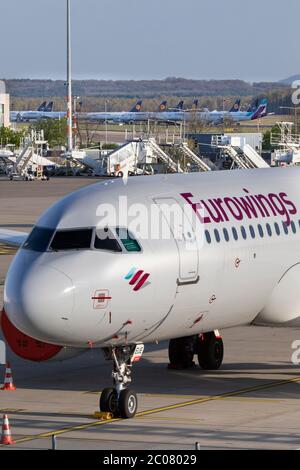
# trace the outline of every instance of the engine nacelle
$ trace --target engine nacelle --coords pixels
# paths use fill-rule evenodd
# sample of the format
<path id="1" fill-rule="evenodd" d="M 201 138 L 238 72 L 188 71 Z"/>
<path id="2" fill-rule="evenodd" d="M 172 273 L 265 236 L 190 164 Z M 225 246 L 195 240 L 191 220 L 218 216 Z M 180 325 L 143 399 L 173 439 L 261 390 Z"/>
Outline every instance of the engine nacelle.
<path id="1" fill-rule="evenodd" d="M 300 264 L 296 264 L 288 270 L 286 272 L 282 277 L 272 292 L 269 300 L 265 307 L 255 319 L 253 323 L 257 325 L 263 325 L 288 324 L 289 327 L 293 321 L 293 325 L 300 324 L 300 291 L 299 287 L 300 275 Z"/>
<path id="2" fill-rule="evenodd" d="M 49 344 L 35 339 L 19 331 L 10 321 L 5 311 L 2 309 L 1 316 L 1 327 L 6 341 L 15 354 L 24 359 L 37 362 L 52 361 L 63 361 L 81 355 L 89 349 L 71 348 L 64 347 L 57 345 Z"/>

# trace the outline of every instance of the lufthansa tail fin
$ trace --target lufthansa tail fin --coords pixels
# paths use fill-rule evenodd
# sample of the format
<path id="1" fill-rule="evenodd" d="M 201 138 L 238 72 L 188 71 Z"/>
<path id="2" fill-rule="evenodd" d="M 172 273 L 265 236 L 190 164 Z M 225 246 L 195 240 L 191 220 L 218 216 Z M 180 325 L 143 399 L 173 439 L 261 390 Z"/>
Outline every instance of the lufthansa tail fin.
<path id="1" fill-rule="evenodd" d="M 50 101 L 45 108 L 45 111 L 48 112 L 52 112 L 53 110 L 54 102 L 52 101 Z"/>
<path id="2" fill-rule="evenodd" d="M 184 102 L 183 100 L 179 102 L 175 108 L 175 110 L 179 111 L 183 110 Z"/>
<path id="3" fill-rule="evenodd" d="M 134 107 L 129 111 L 131 112 L 140 112 L 142 107 L 142 100 L 138 100 Z"/>
<path id="4" fill-rule="evenodd" d="M 43 112 L 44 111 L 45 111 L 46 106 L 47 102 L 45 100 L 37 109 L 37 111 Z"/>
<path id="5" fill-rule="evenodd" d="M 229 112 L 236 112 L 240 111 L 241 104 L 241 100 L 239 99 L 237 99 L 233 105 Z"/>
<path id="6" fill-rule="evenodd" d="M 167 101 L 165 100 L 166 101 L 162 101 L 159 106 L 158 108 L 159 112 L 162 112 L 167 111 Z"/>

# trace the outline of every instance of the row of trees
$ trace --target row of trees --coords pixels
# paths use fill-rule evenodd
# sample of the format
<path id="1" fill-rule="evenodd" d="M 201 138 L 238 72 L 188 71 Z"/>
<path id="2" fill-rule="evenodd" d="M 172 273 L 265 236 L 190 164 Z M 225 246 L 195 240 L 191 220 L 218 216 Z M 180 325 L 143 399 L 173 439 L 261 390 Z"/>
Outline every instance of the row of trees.
<path id="1" fill-rule="evenodd" d="M 3 147 L 9 144 L 14 146 L 19 147 L 23 138 L 24 138 L 25 133 L 26 132 L 22 130 L 20 131 L 15 131 L 9 128 L 5 127 L 0 127 L 0 141 L 1 147 Z"/>
<path id="2" fill-rule="evenodd" d="M 133 97 L 137 95 L 144 97 L 156 97 L 161 95 L 180 96 L 222 96 L 238 95 L 242 96 L 255 95 L 262 93 L 266 93 L 274 89 L 282 89 L 289 86 L 285 84 L 276 82 L 262 82 L 250 84 L 242 80 L 203 80 L 187 79 L 175 77 L 170 77 L 163 80 L 73 80 L 74 92 L 79 95 L 84 96 L 106 96 Z M 7 89 L 11 95 L 16 96 L 38 97 L 43 95 L 47 97 L 54 96 L 64 97 L 66 94 L 66 86 L 65 81 L 61 80 L 9 79 L 5 80 Z"/>
<path id="3" fill-rule="evenodd" d="M 107 110 L 108 111 L 127 111 L 133 107 L 136 102 L 137 98 L 129 98 L 90 96 L 82 96 L 77 100 L 76 107 L 78 112 L 94 112 Z M 260 94 L 260 98 L 267 97 L 269 102 L 269 111 L 278 114 L 286 114 L 286 110 L 280 108 L 283 106 L 292 106 L 291 96 L 292 92 L 289 88 L 282 90 L 275 90 L 266 94 Z M 163 95 L 152 98 L 147 98 L 143 99 L 143 109 L 150 111 L 156 111 L 162 101 L 167 100 L 169 108 L 175 107 L 177 103 L 182 99 L 185 103 L 185 108 L 191 109 L 193 98 L 184 96 L 165 96 Z M 200 108 L 207 108 L 211 110 L 217 109 L 222 110 L 223 108 L 227 111 L 238 96 L 234 96 L 204 96 L 199 99 L 199 104 Z M 42 96 L 37 98 L 15 97 L 11 97 L 11 110 L 34 110 L 46 99 Z M 48 97 L 47 101 L 54 101 L 55 110 L 66 110 L 66 103 L 64 98 L 56 96 Z M 253 99 L 253 96 L 249 95 L 242 98 L 242 109 L 246 110 Z"/>

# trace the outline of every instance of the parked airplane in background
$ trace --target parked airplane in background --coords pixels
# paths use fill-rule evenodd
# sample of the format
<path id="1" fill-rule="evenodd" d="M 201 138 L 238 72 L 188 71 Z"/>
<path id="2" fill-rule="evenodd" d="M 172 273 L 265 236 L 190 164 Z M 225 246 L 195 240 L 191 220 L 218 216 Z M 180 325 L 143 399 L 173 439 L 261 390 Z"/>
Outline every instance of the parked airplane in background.
<path id="1" fill-rule="evenodd" d="M 4 290 L 4 308 L 1 319 L 2 331 L 12 350 L 22 358 L 35 361 L 59 360 L 79 355 L 92 348 L 100 348 L 113 366 L 113 386 L 103 390 L 100 400 L 100 409 L 125 418 L 133 417 L 137 410 L 137 395 L 130 386 L 132 365 L 141 358 L 145 344 L 169 340 L 169 357 L 172 368 L 192 366 L 195 353 L 202 369 L 219 369 L 223 359 L 223 344 L 218 329 L 247 325 L 287 325 L 300 326 L 300 297 L 299 288 L 300 266 L 300 168 L 284 168 L 228 171 L 132 177 L 125 186 L 121 179 L 98 183 L 81 189 L 57 202 L 40 217 L 30 235 L 0 228 L 0 241 L 21 246 L 7 273 Z M 141 224 L 136 223 L 136 209 L 130 214 L 133 203 L 146 212 Z M 127 201 L 125 210 L 120 198 Z M 100 219 L 111 214 L 111 220 Z"/>
<path id="2" fill-rule="evenodd" d="M 142 107 L 142 100 L 138 100 L 131 110 L 127 112 L 108 112 L 82 113 L 77 115 L 78 119 L 81 119 L 91 121 L 103 122 L 108 121 L 106 122 L 121 123 L 130 122 L 138 120 L 146 120 L 142 118 L 143 112 L 141 111 Z M 136 119 L 138 115 L 139 119 Z"/>
<path id="3" fill-rule="evenodd" d="M 46 115 L 46 113 L 52 113 L 54 104 L 52 100 L 48 104 L 45 100 L 37 109 L 36 111 L 11 111 L 10 114 L 10 121 L 13 122 L 20 122 L 24 121 L 26 122 L 34 120 L 43 119 L 41 118 L 46 118 L 50 115 Z"/>
<path id="4" fill-rule="evenodd" d="M 172 111 L 170 110 L 177 111 L 183 110 L 183 108 L 184 102 L 182 101 L 181 100 L 175 108 L 168 108 L 167 105 L 167 101 L 163 101 L 159 106 L 159 107 L 158 111 L 163 112 Z M 195 99 L 192 104 L 192 105 L 191 109 L 184 110 L 187 111 L 196 110 L 198 107 L 198 103 L 199 103 L 198 99 Z"/>
<path id="5" fill-rule="evenodd" d="M 210 111 L 208 110 L 198 111 L 198 100 L 194 100 L 191 109 L 183 109 L 184 102 L 180 101 L 174 109 L 167 107 L 167 101 L 163 101 L 159 106 L 159 110 L 155 112 L 151 112 L 141 111 L 142 105 L 142 100 L 138 100 L 134 107 L 129 112 L 113 112 L 77 113 L 77 119 L 98 122 L 126 123 L 139 122 L 144 122 L 150 120 L 155 120 L 161 122 L 180 122 L 187 121 L 191 119 L 198 119 L 207 123 L 218 125 L 224 122 L 224 118 L 237 122 L 253 120 L 263 117 L 267 115 L 267 100 L 265 99 L 260 102 L 258 100 L 249 107 L 247 111 L 240 111 L 240 100 L 238 99 L 229 111 Z M 50 102 L 46 107 L 43 103 L 39 108 L 43 107 L 43 110 L 15 112 L 11 112 L 11 121 L 29 121 L 41 119 L 62 119 L 66 117 L 66 111 L 53 111 L 53 102 Z"/>
<path id="6" fill-rule="evenodd" d="M 267 116 L 267 105 L 268 103 L 266 99 L 263 99 L 258 105 L 256 109 L 251 111 L 241 111 L 237 109 L 232 110 L 228 111 L 198 111 L 195 113 L 189 113 L 185 111 L 180 112 L 169 111 L 162 114 L 158 113 L 152 113 L 152 118 L 159 121 L 178 122 L 182 121 L 187 121 L 191 119 L 197 119 L 204 122 L 217 125 L 223 123 L 225 119 L 227 119 L 237 123 L 239 122 L 253 120 L 261 118 Z M 234 106 L 237 107 L 237 101 Z"/>

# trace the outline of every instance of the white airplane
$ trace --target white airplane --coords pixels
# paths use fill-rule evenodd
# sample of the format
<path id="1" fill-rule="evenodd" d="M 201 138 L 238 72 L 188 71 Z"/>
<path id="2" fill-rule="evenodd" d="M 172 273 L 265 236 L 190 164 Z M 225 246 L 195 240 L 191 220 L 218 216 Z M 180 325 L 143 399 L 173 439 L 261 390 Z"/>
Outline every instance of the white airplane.
<path id="1" fill-rule="evenodd" d="M 300 267 L 300 168 L 282 168 L 132 177 L 126 185 L 119 179 L 88 186 L 65 197 L 47 210 L 37 222 L 30 235 L 0 229 L 0 241 L 21 246 L 10 267 L 5 281 L 4 306 L 1 323 L 4 335 L 12 350 L 21 357 L 35 361 L 65 358 L 78 355 L 92 347 L 101 348 L 113 365 L 113 387 L 105 388 L 100 397 L 100 409 L 125 418 L 133 417 L 137 410 L 137 395 L 130 385 L 132 365 L 142 356 L 144 344 L 169 340 L 169 355 L 171 367 L 190 367 L 197 353 L 200 366 L 205 369 L 219 369 L 223 359 L 223 342 L 217 330 L 242 325 L 300 325 L 300 296 L 299 289 Z M 152 219 L 143 219 L 151 234 L 141 235 L 139 223 L 134 224 L 137 212 L 144 210 L 152 215 Z M 165 234 L 156 234 L 158 217 L 163 222 Z M 104 218 L 114 212 L 119 219 L 109 222 Z M 134 220 L 128 226 L 124 217 L 131 212 Z M 168 216 L 169 208 L 176 209 L 177 219 Z M 103 219 L 102 207 L 110 208 Z M 128 210 L 120 202 L 126 199 Z"/>

